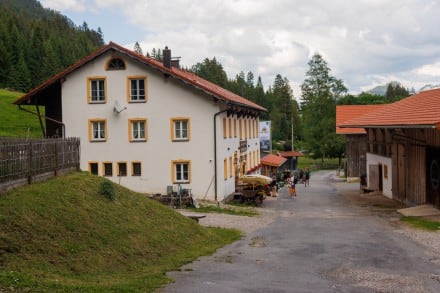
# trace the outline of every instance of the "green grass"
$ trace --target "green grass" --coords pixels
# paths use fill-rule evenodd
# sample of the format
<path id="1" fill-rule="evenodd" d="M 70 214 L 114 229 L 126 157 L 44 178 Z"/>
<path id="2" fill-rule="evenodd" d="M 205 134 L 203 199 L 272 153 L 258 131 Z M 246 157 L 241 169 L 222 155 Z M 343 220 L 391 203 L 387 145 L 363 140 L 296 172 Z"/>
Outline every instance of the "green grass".
<path id="1" fill-rule="evenodd" d="M 311 171 L 322 170 L 330 170 L 337 169 L 339 166 L 339 159 L 337 158 L 325 158 L 323 163 L 321 159 L 314 159 L 308 156 L 302 156 L 298 158 L 298 164 L 297 168 L 299 169 L 303 169 L 310 168 Z"/>
<path id="2" fill-rule="evenodd" d="M 436 231 L 440 230 L 440 222 L 436 221 L 433 221 L 425 219 L 418 217 L 403 217 L 402 216 L 401 221 L 406 223 L 414 227 L 426 230 L 432 231 Z"/>
<path id="3" fill-rule="evenodd" d="M 2 122 L 0 126 L 0 137 L 26 137 L 41 138 L 42 134 L 38 118 L 37 116 L 26 112 L 19 109 L 17 105 L 12 104 L 16 99 L 23 95 L 23 93 L 13 92 L 2 89 L 0 89 L 0 115 Z M 24 106 L 24 108 L 34 112 L 36 112 L 35 106 Z M 42 115 L 44 115 L 44 107 L 40 107 L 40 111 L 42 111 Z"/>
<path id="4" fill-rule="evenodd" d="M 164 273 L 173 270 L 177 270 L 184 264 L 192 261 L 200 256 L 212 254 L 216 249 L 241 238 L 240 231 L 215 228 L 207 228 L 142 194 L 133 192 L 113 183 L 115 192 L 112 200 L 101 193 L 101 185 L 107 179 L 91 175 L 86 172 L 76 172 L 24 187 L 0 195 L 0 292 L 18 291 L 47 292 L 150 292 L 171 281 Z"/>

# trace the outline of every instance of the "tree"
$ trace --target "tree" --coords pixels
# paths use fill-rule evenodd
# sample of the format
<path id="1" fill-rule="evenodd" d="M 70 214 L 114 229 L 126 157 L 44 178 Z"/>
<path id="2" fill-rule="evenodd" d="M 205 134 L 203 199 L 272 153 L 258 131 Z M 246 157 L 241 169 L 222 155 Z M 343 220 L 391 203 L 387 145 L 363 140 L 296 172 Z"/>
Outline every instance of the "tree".
<path id="1" fill-rule="evenodd" d="M 335 134 L 336 124 L 335 118 L 336 112 L 336 100 L 347 92 L 347 88 L 344 86 L 343 81 L 332 76 L 326 61 L 319 54 L 315 54 L 308 63 L 309 69 L 306 73 L 306 78 L 301 86 L 302 92 L 302 106 L 303 128 L 305 143 L 309 147 L 309 151 L 313 153 L 315 158 L 320 157 L 324 160 L 324 157 L 328 156 L 341 158 L 344 151 L 344 141 Z"/>
<path id="2" fill-rule="evenodd" d="M 338 98 L 337 103 L 339 105 L 365 105 L 378 104 L 382 104 L 389 103 L 389 101 L 384 96 L 380 95 L 363 92 L 356 96 L 352 95 L 346 95 L 342 97 Z"/>
<path id="3" fill-rule="evenodd" d="M 140 55 L 143 55 L 142 47 L 141 49 L 139 42 L 138 44 L 137 40 L 134 46 L 134 50 L 133 48 L 134 52 L 135 52 Z"/>
<path id="4" fill-rule="evenodd" d="M 77 60 L 89 54 L 103 44 L 102 33 L 90 29 L 85 21 L 82 26 L 75 26 L 71 20 L 57 12 L 43 8 L 37 0 L 9 0 L 0 2 L 0 52 L 0 86 L 13 88 L 19 90 L 26 91 L 39 84 L 47 78 L 55 74 L 60 70 L 70 65 Z"/>
<path id="5" fill-rule="evenodd" d="M 273 138 L 277 140 L 281 140 L 286 141 L 291 139 L 292 133 L 292 110 L 293 92 L 290 86 L 287 78 L 283 78 L 280 74 L 277 74 L 274 81 L 274 84 L 270 91 L 270 100 L 269 109 L 271 112 L 270 118 L 272 121 L 273 127 Z"/>
<path id="6" fill-rule="evenodd" d="M 388 101 L 388 102 L 392 102 L 397 101 L 410 95 L 408 90 L 401 85 L 400 83 L 396 82 L 392 82 L 388 84 L 388 85 L 385 96 Z"/>
<path id="7" fill-rule="evenodd" d="M 222 65 L 217 61 L 215 57 L 211 60 L 207 58 L 201 63 L 199 61 L 197 64 L 192 66 L 190 71 L 199 76 L 209 81 L 222 87 L 226 88 L 228 81 L 226 72 L 224 70 Z"/>

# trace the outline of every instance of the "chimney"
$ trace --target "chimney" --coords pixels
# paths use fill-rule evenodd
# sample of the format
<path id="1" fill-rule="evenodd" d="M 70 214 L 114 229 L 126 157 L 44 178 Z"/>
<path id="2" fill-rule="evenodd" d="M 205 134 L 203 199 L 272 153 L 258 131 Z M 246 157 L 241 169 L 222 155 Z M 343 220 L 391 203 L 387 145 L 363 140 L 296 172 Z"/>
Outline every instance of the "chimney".
<path id="1" fill-rule="evenodd" d="M 171 50 L 166 46 L 162 53 L 163 55 L 163 65 L 167 68 L 171 69 Z"/>

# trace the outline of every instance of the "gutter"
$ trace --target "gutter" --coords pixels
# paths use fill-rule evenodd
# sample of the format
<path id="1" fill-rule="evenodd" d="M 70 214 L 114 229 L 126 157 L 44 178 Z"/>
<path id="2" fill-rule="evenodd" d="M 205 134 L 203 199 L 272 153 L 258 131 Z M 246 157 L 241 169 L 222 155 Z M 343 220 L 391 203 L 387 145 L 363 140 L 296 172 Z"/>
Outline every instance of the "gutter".
<path id="1" fill-rule="evenodd" d="M 217 201 L 218 196 L 217 195 L 218 184 L 217 175 L 217 135 L 216 128 L 217 128 L 216 124 L 216 120 L 217 116 L 223 113 L 228 111 L 228 109 L 225 109 L 214 114 L 214 157 L 214 180 L 214 186 L 215 200 Z"/>
<path id="2" fill-rule="evenodd" d="M 417 128 L 430 129 L 435 129 L 439 127 L 434 123 L 435 124 L 427 124 L 399 125 L 339 125 L 340 128 L 374 128 L 393 129 L 399 129 L 397 128 L 406 129 L 413 129 Z"/>

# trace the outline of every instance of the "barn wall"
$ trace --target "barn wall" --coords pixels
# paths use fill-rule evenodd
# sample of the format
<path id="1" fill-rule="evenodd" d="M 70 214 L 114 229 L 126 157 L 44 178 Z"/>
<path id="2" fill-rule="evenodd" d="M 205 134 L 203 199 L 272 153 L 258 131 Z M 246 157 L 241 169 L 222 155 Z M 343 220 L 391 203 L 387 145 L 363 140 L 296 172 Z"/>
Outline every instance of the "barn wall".
<path id="1" fill-rule="evenodd" d="M 366 139 L 366 135 L 347 135 L 346 153 L 347 163 L 347 177 L 359 177 L 363 174 L 366 174 L 366 152 L 367 146 Z"/>

